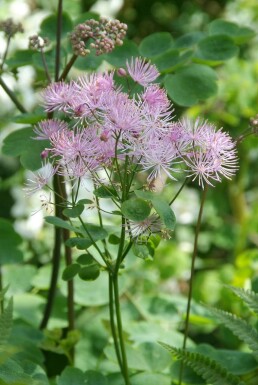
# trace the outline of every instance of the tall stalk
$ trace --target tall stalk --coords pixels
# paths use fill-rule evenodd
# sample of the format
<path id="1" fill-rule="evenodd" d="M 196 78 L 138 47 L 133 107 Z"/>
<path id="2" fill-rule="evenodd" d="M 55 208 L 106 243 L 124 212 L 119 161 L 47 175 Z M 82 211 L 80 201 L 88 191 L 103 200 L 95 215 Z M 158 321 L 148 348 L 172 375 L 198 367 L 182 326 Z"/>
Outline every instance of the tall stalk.
<path id="1" fill-rule="evenodd" d="M 194 244 L 191 263 L 191 268 L 188 294 L 186 314 L 184 336 L 182 348 L 184 351 L 186 348 L 187 341 L 189 330 L 189 323 L 191 306 L 193 286 L 195 266 L 196 256 L 197 258 L 198 245 L 198 241 L 200 230 L 201 224 L 204 205 L 207 194 L 208 187 L 207 183 L 206 185 L 205 183 L 204 188 L 202 195 L 199 211 L 195 232 Z M 182 360 L 180 365 L 179 380 L 179 384 L 177 385 L 182 385 L 182 380 L 184 365 L 183 361 Z"/>

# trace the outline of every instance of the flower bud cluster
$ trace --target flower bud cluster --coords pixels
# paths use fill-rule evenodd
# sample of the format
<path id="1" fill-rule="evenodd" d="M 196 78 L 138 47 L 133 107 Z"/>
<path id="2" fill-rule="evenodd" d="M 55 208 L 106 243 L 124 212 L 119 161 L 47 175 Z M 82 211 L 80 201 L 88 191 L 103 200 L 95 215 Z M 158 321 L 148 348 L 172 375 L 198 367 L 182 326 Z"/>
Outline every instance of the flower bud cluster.
<path id="1" fill-rule="evenodd" d="M 44 48 L 49 45 L 49 40 L 46 38 L 41 37 L 37 35 L 34 35 L 29 37 L 29 48 L 36 51 L 41 50 Z"/>
<path id="2" fill-rule="evenodd" d="M 101 18 L 98 21 L 93 19 L 88 20 L 81 24 L 77 25 L 71 34 L 70 37 L 74 53 L 79 56 L 85 56 L 90 53 L 91 48 L 95 49 L 97 55 L 102 55 L 100 54 L 111 52 L 117 44 L 119 46 L 123 44 L 123 40 L 125 36 L 127 28 L 126 24 L 122 23 L 118 20 L 109 20 L 105 18 Z M 86 49 L 86 43 L 91 40 L 89 45 Z"/>
<path id="3" fill-rule="evenodd" d="M 14 23 L 14 21 L 10 18 L 7 19 L 2 21 L 0 21 L 0 30 L 4 32 L 6 37 L 9 38 L 13 37 L 17 32 L 25 32 L 21 23 Z"/>

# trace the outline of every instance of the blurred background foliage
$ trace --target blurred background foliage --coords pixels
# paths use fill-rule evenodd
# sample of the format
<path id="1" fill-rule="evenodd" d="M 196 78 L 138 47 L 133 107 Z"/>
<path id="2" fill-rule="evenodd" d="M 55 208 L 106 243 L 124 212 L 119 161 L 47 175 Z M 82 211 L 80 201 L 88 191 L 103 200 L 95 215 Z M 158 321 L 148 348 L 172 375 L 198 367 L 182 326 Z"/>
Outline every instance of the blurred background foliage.
<path id="1" fill-rule="evenodd" d="M 190 335 L 193 341 L 210 343 L 217 347 L 238 348 L 241 344 L 235 337 L 214 323 L 199 303 L 206 302 L 236 313 L 248 316 L 244 307 L 222 284 L 229 284 L 252 289 L 258 293 L 258 136 L 251 135 L 238 145 L 240 171 L 232 182 L 228 181 L 209 189 L 199 243 L 199 249 L 194 282 L 194 301 L 191 319 Z M 199 202 L 199 189 L 193 184 L 185 188 L 174 206 L 178 222 L 174 237 L 159 246 L 154 261 L 142 261 L 130 256 L 128 272 L 124 278 L 123 310 L 126 315 L 125 329 L 133 342 L 140 343 L 148 334 L 148 341 L 163 340 L 168 343 L 168 331 L 174 345 L 180 345 L 182 338 L 175 330 L 182 325 L 182 319 L 185 309 L 194 232 Z M 15 296 L 15 318 L 20 322 L 19 327 L 29 325 L 35 326 L 39 323 L 49 282 L 52 235 L 50 226 L 43 226 L 43 215 L 41 211 L 31 217 L 31 211 L 39 209 L 39 196 L 25 200 L 22 189 L 26 175 L 18 160 L 1 155 L 0 182 L 0 221 L 10 220 L 19 235 L 8 233 L 9 244 L 0 240 L 0 250 L 6 250 L 15 237 L 16 242 L 8 260 L 1 256 L 3 286 L 10 284 L 9 296 Z M 209 22 L 219 18 L 258 30 L 258 4 L 256 0 L 197 0 L 193 1 L 173 0 L 120 0 L 115 1 L 73 0 L 64 0 L 64 9 L 73 18 L 89 10 L 113 16 L 128 24 L 128 37 L 138 44 L 148 35 L 155 32 L 170 32 L 175 39 L 192 31 L 205 31 Z M 258 114 L 258 42 L 257 36 L 241 47 L 240 55 L 215 68 L 218 74 L 218 94 L 199 104 L 187 108 L 176 106 L 176 115 L 201 116 L 230 132 L 236 138 L 248 128 L 250 118 Z M 103 319 L 108 319 L 103 294 L 103 285 L 100 279 L 89 285 L 85 294 L 85 283 L 77 282 L 76 304 L 78 315 L 78 327 L 83 335 L 92 339 L 81 339 L 77 347 L 77 365 L 82 368 L 87 360 L 89 370 L 95 365 L 101 352 L 108 341 L 108 333 L 102 330 Z M 25 34 L 16 37 L 11 48 L 11 53 L 20 48 L 26 48 L 27 37 L 35 33 L 44 17 L 56 10 L 56 0 L 0 0 L 0 20 L 12 16 L 14 20 L 24 22 Z M 7 79 L 29 110 L 35 107 L 34 89 L 38 87 L 34 82 L 35 74 L 31 66 L 25 66 Z M 21 126 L 10 121 L 17 112 L 2 90 L 0 94 L 1 104 L 0 139 Z M 65 327 L 65 284 L 60 280 L 54 313 L 48 329 Z M 44 346 L 54 354 L 65 352 L 65 347 L 56 350 L 50 340 L 59 337 L 48 335 Z M 175 185 L 170 188 L 176 191 L 180 186 Z"/>

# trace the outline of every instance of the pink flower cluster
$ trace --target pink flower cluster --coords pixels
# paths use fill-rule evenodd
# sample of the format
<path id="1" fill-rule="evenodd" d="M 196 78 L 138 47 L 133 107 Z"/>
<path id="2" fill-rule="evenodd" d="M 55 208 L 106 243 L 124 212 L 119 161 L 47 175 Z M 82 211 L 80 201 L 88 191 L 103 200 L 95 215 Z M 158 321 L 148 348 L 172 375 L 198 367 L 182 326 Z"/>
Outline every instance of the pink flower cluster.
<path id="1" fill-rule="evenodd" d="M 50 85 L 43 91 L 43 103 L 46 111 L 58 113 L 59 118 L 46 120 L 39 123 L 35 129 L 36 139 L 41 140 L 49 140 L 51 145 L 47 150 L 49 156 L 55 160 L 55 172 L 66 176 L 73 180 L 86 176 L 94 176 L 98 170 L 111 168 L 126 159 L 128 164 L 138 171 L 146 173 L 147 182 L 151 185 L 162 175 L 166 174 L 168 178 L 175 179 L 181 172 L 193 180 L 197 179 L 200 186 L 204 187 L 205 182 L 211 186 L 215 182 L 220 182 L 223 176 L 230 179 L 238 169 L 235 143 L 229 135 L 221 130 L 216 130 L 213 125 L 199 119 L 192 121 L 185 119 L 174 122 L 173 109 L 165 91 L 154 81 L 158 78 L 159 73 L 156 67 L 140 58 L 134 58 L 126 64 L 126 69 L 119 69 L 120 76 L 130 76 L 134 81 L 142 86 L 142 91 L 130 97 L 115 83 L 114 72 L 101 74 L 97 73 L 88 74 L 68 83 L 58 82 Z"/>

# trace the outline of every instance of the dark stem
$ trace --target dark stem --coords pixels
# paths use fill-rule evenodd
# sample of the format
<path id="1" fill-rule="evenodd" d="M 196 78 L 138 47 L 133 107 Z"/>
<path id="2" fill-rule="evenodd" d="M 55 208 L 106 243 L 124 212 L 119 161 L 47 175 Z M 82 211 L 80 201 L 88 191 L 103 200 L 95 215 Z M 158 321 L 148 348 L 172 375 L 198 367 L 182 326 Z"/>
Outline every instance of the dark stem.
<path id="1" fill-rule="evenodd" d="M 1 76 L 0 78 L 0 86 L 1 86 L 12 101 L 20 112 L 22 113 L 26 113 L 27 112 L 25 108 L 23 106 L 18 100 L 13 92 L 14 91 L 11 91 L 2 78 Z"/>
<path id="2" fill-rule="evenodd" d="M 2 62 L 0 68 L 0 70 L 2 70 L 7 56 L 10 44 L 11 38 L 11 36 L 8 36 L 7 41 L 5 52 L 4 51 Z"/>
<path id="3" fill-rule="evenodd" d="M 192 255 L 191 268 L 189 286 L 186 315 L 185 324 L 184 338 L 183 341 L 182 349 L 185 350 L 188 336 L 189 328 L 189 322 L 191 306 L 192 294 L 193 289 L 193 285 L 195 266 L 195 262 L 197 254 L 198 248 L 198 241 L 200 230 L 205 199 L 207 194 L 208 186 L 209 185 L 205 184 L 202 196 L 201 201 L 198 217 L 195 231 L 194 246 Z M 179 385 L 181 385 L 184 365 L 183 361 L 182 360 L 180 366 L 179 381 Z"/>
<path id="4" fill-rule="evenodd" d="M 61 41 L 62 25 L 62 11 L 63 1 L 61 0 L 58 1 L 57 17 L 57 21 L 56 40 L 56 48 L 55 67 L 55 81 L 58 81 L 59 76 L 60 62 Z"/>
<path id="5" fill-rule="evenodd" d="M 63 71 L 58 80 L 61 81 L 65 80 L 68 74 L 74 63 L 78 57 L 77 55 L 73 55 L 69 62 L 67 64 Z"/>
<path id="6" fill-rule="evenodd" d="M 173 203 L 179 195 L 183 189 L 187 182 L 187 178 L 186 177 L 183 183 L 179 189 L 176 194 L 173 198 L 169 203 L 169 205 L 172 205 Z"/>
<path id="7" fill-rule="evenodd" d="M 40 324 L 40 329 L 46 328 L 49 320 L 53 305 L 56 289 L 57 283 L 60 264 L 61 253 L 62 235 L 62 230 L 56 226 L 54 229 L 54 245 L 52 259 L 52 270 L 49 290 L 46 304 L 42 320 Z M 54 174 L 53 183 L 54 191 L 56 192 L 55 197 L 55 214 L 58 218 L 62 216 L 62 208 L 59 206 L 62 202 L 60 186 L 60 176 Z"/>
<path id="8" fill-rule="evenodd" d="M 111 329 L 114 342 L 114 345 L 117 358 L 121 372 L 123 371 L 123 367 L 122 363 L 120 350 L 119 347 L 117 335 L 115 322 L 114 315 L 114 298 L 113 287 L 112 272 L 109 272 L 109 305 L 110 323 Z"/>

